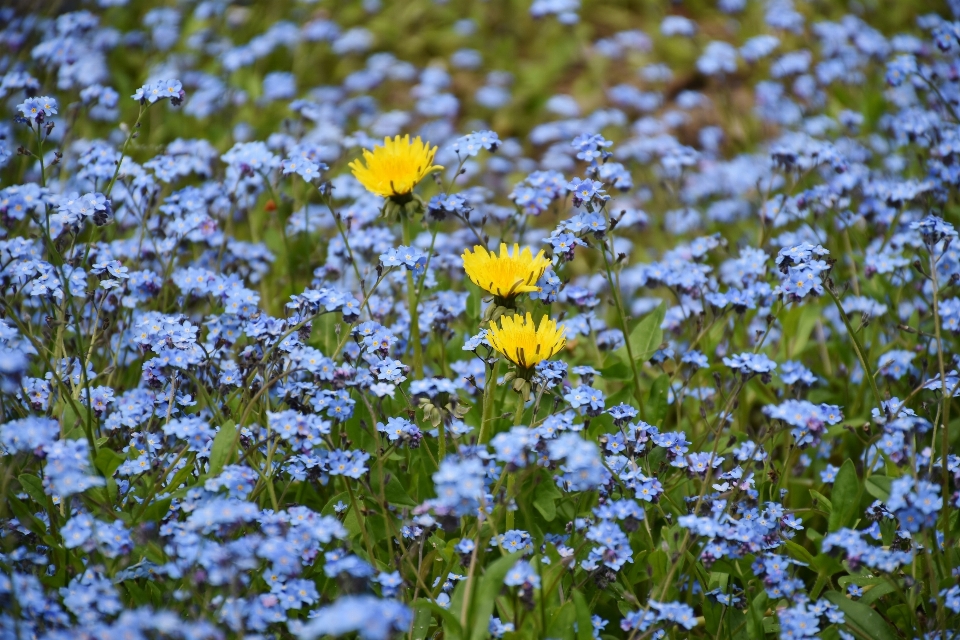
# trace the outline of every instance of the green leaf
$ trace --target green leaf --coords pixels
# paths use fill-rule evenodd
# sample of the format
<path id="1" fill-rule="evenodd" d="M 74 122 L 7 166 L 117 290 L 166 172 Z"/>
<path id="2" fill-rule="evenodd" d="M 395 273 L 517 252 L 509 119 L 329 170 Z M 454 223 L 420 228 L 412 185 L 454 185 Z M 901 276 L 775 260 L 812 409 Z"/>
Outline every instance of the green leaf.
<path id="1" fill-rule="evenodd" d="M 106 503 L 113 503 L 117 499 L 118 491 L 116 480 L 111 477 L 107 477 L 103 489 L 106 493 L 107 497 Z"/>
<path id="2" fill-rule="evenodd" d="M 170 505 L 172 501 L 172 498 L 164 498 L 153 502 L 146 508 L 141 519 L 142 521 L 159 522 L 169 511 Z"/>
<path id="3" fill-rule="evenodd" d="M 357 538 L 362 534 L 361 525 L 356 511 L 351 504 L 342 521 L 343 526 L 348 532 L 350 539 Z"/>
<path id="4" fill-rule="evenodd" d="M 865 605 L 869 605 L 878 599 L 886 595 L 895 591 L 895 585 L 889 582 L 873 586 L 868 589 L 864 590 L 864 594 L 859 601 Z"/>
<path id="5" fill-rule="evenodd" d="M 592 640 L 593 636 L 593 629 L 591 617 L 591 611 L 582 593 L 578 590 L 573 590 L 573 599 L 576 609 L 577 627 L 577 640 Z"/>
<path id="6" fill-rule="evenodd" d="M 647 404 L 647 417 L 650 423 L 655 426 L 660 426 L 662 421 L 666 415 L 669 385 L 669 376 L 665 374 L 661 374 L 654 382 L 651 388 Z"/>
<path id="7" fill-rule="evenodd" d="M 883 475 L 870 475 L 865 482 L 865 489 L 870 495 L 879 500 L 886 502 L 889 498 L 892 481 L 890 477 Z"/>
<path id="8" fill-rule="evenodd" d="M 763 640 L 765 635 L 763 619 L 767 604 L 767 596 L 765 591 L 761 590 L 754 598 L 749 607 L 749 615 L 747 619 L 747 628 L 749 636 L 752 640 Z"/>
<path id="9" fill-rule="evenodd" d="M 911 608 L 909 604 L 904 603 L 902 604 L 897 604 L 884 608 L 884 616 L 889 620 L 891 625 L 898 629 L 908 629 L 912 627 L 915 613 Z"/>
<path id="10" fill-rule="evenodd" d="M 810 597 L 814 599 L 818 599 L 820 594 L 827 583 L 829 579 L 829 575 L 823 572 L 818 574 L 818 577 L 811 592 L 810 593 Z"/>
<path id="11" fill-rule="evenodd" d="M 105 477 L 112 477 L 117 469 L 124 461 L 123 457 L 118 454 L 109 448 L 103 447 L 98 450 L 95 461 L 96 468 L 101 471 Z"/>
<path id="12" fill-rule="evenodd" d="M 167 485 L 167 489 L 174 489 L 171 497 L 178 499 L 184 497 L 191 487 L 185 484 L 194 472 L 194 467 L 195 453 L 191 453 L 186 456 L 186 464 L 181 468 Z M 115 480 L 108 478 L 108 486 Z M 199 480 L 202 482 L 203 478 Z"/>
<path id="13" fill-rule="evenodd" d="M 144 589 L 149 593 L 151 602 L 155 608 L 159 608 L 164 600 L 163 594 L 155 582 L 147 582 Z"/>
<path id="14" fill-rule="evenodd" d="M 820 573 L 829 576 L 845 571 L 844 567 L 836 557 L 826 553 L 819 553 L 814 558 L 814 562 L 810 565 Z"/>
<path id="15" fill-rule="evenodd" d="M 412 637 L 416 640 L 424 640 L 426 636 L 432 621 L 431 609 L 427 606 L 421 606 L 420 603 L 425 601 L 418 601 L 415 612 Z"/>
<path id="16" fill-rule="evenodd" d="M 460 626 L 460 622 L 457 617 L 436 603 L 428 600 L 417 600 L 417 608 L 422 606 L 428 609 L 433 613 L 437 614 L 443 622 L 443 637 L 452 640 L 460 640 L 463 636 L 463 627 Z"/>
<path id="17" fill-rule="evenodd" d="M 381 541 L 386 539 L 389 535 L 385 518 L 381 515 L 376 513 L 368 513 L 364 516 L 363 525 L 375 547 Z"/>
<path id="18" fill-rule="evenodd" d="M 149 604 L 149 595 L 138 584 L 131 580 L 123 582 L 123 585 L 127 592 L 130 598 L 136 606 L 143 606 Z"/>
<path id="19" fill-rule="evenodd" d="M 763 618 L 763 628 L 765 634 L 770 633 L 775 633 L 779 636 L 779 627 L 778 618 L 771 616 L 767 616 Z"/>
<path id="20" fill-rule="evenodd" d="M 48 530 L 47 526 L 37 518 L 29 508 L 20 500 L 14 496 L 8 494 L 7 500 L 11 510 L 20 522 L 34 533 L 41 537 L 47 534 Z"/>
<path id="21" fill-rule="evenodd" d="M 635 361 L 641 363 L 650 358 L 659 347 L 663 338 L 663 333 L 661 327 L 665 314 L 665 307 L 662 302 L 658 307 L 648 314 L 634 327 L 629 336 L 629 344 Z"/>
<path id="22" fill-rule="evenodd" d="M 489 621 L 506 574 L 520 558 L 516 555 L 508 554 L 489 565 L 480 582 L 471 603 L 473 626 L 470 636 L 471 640 L 484 640 L 489 637 Z"/>
<path id="23" fill-rule="evenodd" d="M 631 369 L 627 363 L 614 354 L 610 354 L 604 362 L 605 365 L 601 372 L 602 377 L 606 380 L 612 380 L 621 381 L 631 379 L 632 373 Z"/>
<path id="24" fill-rule="evenodd" d="M 574 640 L 573 625 L 576 619 L 576 612 L 574 602 L 567 601 L 559 610 L 548 611 L 549 626 L 547 632 L 543 637 L 550 638 L 559 638 L 563 640 Z"/>
<path id="25" fill-rule="evenodd" d="M 860 602 L 850 600 L 841 593 L 834 591 L 828 591 L 823 595 L 826 599 L 838 606 L 845 615 L 845 623 L 849 626 L 860 632 L 860 634 L 873 640 L 898 640 L 899 636 L 874 609 Z"/>
<path id="26" fill-rule="evenodd" d="M 665 551 L 658 549 L 649 555 L 648 563 L 651 569 L 651 578 L 655 584 L 661 584 L 665 578 L 669 565 L 669 559 Z"/>
<path id="27" fill-rule="evenodd" d="M 86 438 L 86 435 L 81 424 L 71 428 L 66 431 L 63 439 L 68 440 L 81 440 Z M 62 420 L 63 424 L 67 424 L 67 420 Z"/>
<path id="28" fill-rule="evenodd" d="M 41 508 L 45 508 L 47 503 L 47 497 L 42 484 L 42 480 L 34 474 L 25 473 L 18 476 L 19 481 L 24 490 Z"/>
<path id="29" fill-rule="evenodd" d="M 792 557 L 812 566 L 815 560 L 808 550 L 800 545 L 790 540 L 787 540 L 785 545 Z"/>
<path id="30" fill-rule="evenodd" d="M 858 506 L 861 493 L 861 485 L 853 461 L 848 458 L 843 463 L 836 477 L 831 494 L 831 511 L 829 519 L 829 531 L 835 531 L 844 526 L 848 526 L 857 516 L 859 512 Z"/>
<path id="31" fill-rule="evenodd" d="M 234 449 L 237 441 L 237 429 L 235 423 L 231 420 L 221 426 L 214 439 L 211 449 L 209 467 L 209 477 L 215 477 L 220 473 L 229 460 L 235 453 Z"/>
<path id="32" fill-rule="evenodd" d="M 467 305 L 467 310 L 468 318 L 472 321 L 472 325 L 475 325 L 479 323 L 482 308 L 481 293 L 479 288 L 471 282 L 468 282 L 466 286 L 468 292 Z"/>
<path id="33" fill-rule="evenodd" d="M 816 490 L 811 489 L 809 492 L 811 496 L 817 503 L 817 507 L 829 514 L 831 513 L 833 508 L 831 500 L 824 496 Z"/>
<path id="34" fill-rule="evenodd" d="M 868 605 L 880 598 L 896 590 L 896 585 L 891 577 L 883 577 L 863 575 L 851 576 L 847 575 L 840 578 L 837 582 L 842 587 L 846 587 L 851 584 L 863 587 L 865 587 L 863 596 L 859 600 L 859 602 Z"/>
<path id="35" fill-rule="evenodd" d="M 861 576 L 848 575 L 839 578 L 837 582 L 840 586 L 845 587 L 851 584 L 862 586 L 882 584 L 886 583 L 890 580 L 886 577 L 866 576 Z"/>
<path id="36" fill-rule="evenodd" d="M 467 594 L 468 585 L 472 590 L 474 582 L 480 579 L 471 573 L 471 579 L 459 581 L 450 595 L 450 600 L 445 609 L 450 612 L 454 612 L 460 626 L 460 632 L 462 636 L 462 624 L 468 624 L 469 618 L 460 622 L 459 617 L 463 611 L 463 606 L 464 598 Z M 428 540 L 428 544 L 436 544 L 437 536 L 431 536 Z M 443 557 L 442 552 L 438 556 Z M 448 557 L 448 562 L 452 557 Z"/>
<path id="37" fill-rule="evenodd" d="M 563 496 L 552 481 L 552 479 L 541 483 L 536 490 L 533 505 L 548 522 L 553 521 L 556 516 L 556 501 Z"/>
<path id="38" fill-rule="evenodd" d="M 384 487 L 384 494 L 387 500 L 391 504 L 405 506 L 418 506 L 417 502 L 413 500 L 405 490 L 399 480 L 395 475 L 391 475 L 389 480 Z"/>
<path id="39" fill-rule="evenodd" d="M 321 515 L 334 515 L 335 511 L 335 505 L 340 502 L 349 503 L 349 496 L 348 492 L 344 491 L 334 495 L 321 510 Z"/>
<path id="40" fill-rule="evenodd" d="M 821 311 L 818 305 L 803 305 L 794 325 L 789 328 L 789 332 L 784 334 L 792 337 L 790 352 L 792 357 L 796 357 L 798 354 L 802 353 L 808 342 L 812 332 L 821 316 Z"/>

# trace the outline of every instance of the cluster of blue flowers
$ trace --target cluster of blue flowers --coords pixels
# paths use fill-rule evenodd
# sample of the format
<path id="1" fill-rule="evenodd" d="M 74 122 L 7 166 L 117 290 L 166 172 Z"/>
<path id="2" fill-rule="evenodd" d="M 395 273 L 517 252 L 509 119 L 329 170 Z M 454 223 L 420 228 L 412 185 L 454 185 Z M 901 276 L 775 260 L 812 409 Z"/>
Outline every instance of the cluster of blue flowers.
<path id="1" fill-rule="evenodd" d="M 960 396 L 960 217 L 960 3 L 915 2 L 825 16 L 823 6 L 791 0 L 720 0 L 707 6 L 622 8 L 560 0 L 502 3 L 468 19 L 465 2 L 343 3 L 308 0 L 255 3 L 101 0 L 50 16 L 43 7 L 0 8 L 0 270 L 0 639 L 360 637 L 715 638 L 949 638 L 960 626 L 960 470 L 955 399 Z M 410 192 L 384 198 L 367 190 L 346 165 L 385 138 L 409 133 L 436 147 L 435 171 Z M 563 324 L 565 349 L 527 369 L 492 346 L 501 315 L 528 312 Z M 522 256 L 501 257 L 490 275 L 538 290 L 494 299 L 464 275 L 464 250 L 503 243 L 543 250 L 550 264 L 524 277 Z M 385 183 L 414 168 L 392 159 L 382 170 Z"/>

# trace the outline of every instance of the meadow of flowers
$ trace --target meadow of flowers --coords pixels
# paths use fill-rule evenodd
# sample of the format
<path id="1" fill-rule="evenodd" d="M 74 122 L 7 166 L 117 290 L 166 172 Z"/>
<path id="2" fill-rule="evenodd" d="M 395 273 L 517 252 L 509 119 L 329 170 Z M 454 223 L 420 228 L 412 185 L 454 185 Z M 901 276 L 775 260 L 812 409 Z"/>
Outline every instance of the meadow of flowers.
<path id="1" fill-rule="evenodd" d="M 796 0 L 276 0 L 271 2 L 90 0 L 0 7 L 0 640 L 288 639 L 701 638 L 954 639 L 960 633 L 960 386 L 960 1 Z"/>

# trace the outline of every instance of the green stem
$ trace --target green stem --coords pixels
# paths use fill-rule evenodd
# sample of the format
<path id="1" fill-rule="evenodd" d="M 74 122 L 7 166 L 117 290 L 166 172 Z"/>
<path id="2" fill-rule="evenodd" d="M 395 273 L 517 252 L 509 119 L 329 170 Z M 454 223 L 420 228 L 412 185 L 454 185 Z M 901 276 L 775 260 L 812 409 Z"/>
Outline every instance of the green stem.
<path id="1" fill-rule="evenodd" d="M 474 579 L 474 572 L 476 564 L 479 545 L 479 541 L 475 540 L 474 547 L 471 554 L 471 558 L 468 570 L 466 586 L 463 596 L 463 600 L 460 613 L 460 621 L 463 628 L 468 629 L 472 628 L 468 624 L 469 605 L 471 604 L 471 590 Z"/>
<path id="2" fill-rule="evenodd" d="M 823 287 L 833 300 L 841 318 L 853 342 L 854 349 L 863 368 L 865 377 L 870 381 L 871 386 L 878 408 L 882 406 L 882 397 L 877 386 L 875 378 L 871 369 L 866 360 L 863 347 L 859 340 L 839 299 L 830 287 Z"/>
<path id="3" fill-rule="evenodd" d="M 45 175 L 45 169 L 43 153 L 43 149 L 42 126 L 38 124 L 37 127 L 38 156 L 41 173 L 40 179 L 42 188 L 46 186 Z"/>
<path id="4" fill-rule="evenodd" d="M 84 419 L 84 430 L 90 449 L 91 465 L 95 462 L 97 450 L 96 441 L 93 434 L 89 419 L 89 414 L 84 414 L 74 399 L 72 392 L 61 378 L 58 371 L 51 362 L 43 345 L 38 342 L 23 323 L 11 304 L 4 297 L 0 299 L 8 310 L 7 317 L 13 321 L 22 335 L 29 340 L 37 353 L 43 361 L 47 371 L 55 372 L 52 381 L 58 386 L 60 398 L 66 401 L 74 411 L 78 419 Z M 65 426 L 61 418 L 61 437 Z"/>
<path id="5" fill-rule="evenodd" d="M 515 528 L 515 512 L 509 509 L 509 501 L 514 492 L 515 474 L 509 473 L 507 477 L 507 482 L 506 505 L 507 509 L 506 516 L 506 530 L 512 530 Z M 525 405 L 524 394 L 518 392 L 517 397 L 517 405 L 515 410 L 513 423 L 514 427 L 521 425 Z"/>
<path id="6" fill-rule="evenodd" d="M 922 79 L 936 94 L 945 107 L 954 118 L 955 122 L 960 122 L 960 116 L 949 101 L 944 96 L 936 85 L 921 73 L 915 74 Z"/>
<path id="7" fill-rule="evenodd" d="M 438 425 L 438 438 L 439 442 L 438 447 L 438 463 L 446 458 L 446 441 L 445 426 L 442 419 Z"/>
<path id="8" fill-rule="evenodd" d="M 359 268 L 355 259 L 342 223 L 341 217 L 333 208 L 329 196 L 318 188 L 322 200 L 333 218 L 345 247 L 348 257 L 358 281 L 358 285 L 361 289 L 361 293 L 366 297 L 364 279 L 359 270 Z"/>
<path id="9" fill-rule="evenodd" d="M 417 292 L 414 283 L 412 271 L 406 270 L 408 307 L 410 318 L 410 334 L 409 339 L 413 347 L 413 368 L 416 379 L 423 379 L 423 361 L 422 346 L 420 338 L 419 317 L 417 306 Z M 403 242 L 405 246 L 411 246 L 410 231 L 405 217 L 401 216 L 400 220 L 402 231 Z M 445 448 L 443 441 L 441 439 L 441 447 Z"/>
<path id="10" fill-rule="evenodd" d="M 946 372 L 943 354 L 944 347 L 941 335 L 941 321 L 939 309 L 939 283 L 937 273 L 937 262 L 933 254 L 933 247 L 930 247 L 929 253 L 930 273 L 932 285 L 932 304 L 934 319 L 934 332 L 937 345 L 937 352 L 939 375 L 941 383 L 941 434 L 942 495 L 947 497 L 949 490 L 949 473 L 947 459 L 949 444 L 948 436 L 950 407 L 953 394 L 948 388 L 946 382 Z M 949 518 L 946 514 L 943 519 L 945 539 L 945 547 L 948 548 L 950 533 Z M 936 443 L 936 433 L 937 423 L 935 422 L 931 443 L 935 449 Z"/>
<path id="11" fill-rule="evenodd" d="M 489 437 L 488 426 L 492 418 L 492 414 L 494 395 L 493 390 L 496 383 L 496 372 L 499 361 L 494 361 L 494 364 L 486 366 L 486 373 L 483 397 L 481 422 L 479 430 L 478 441 L 478 445 L 485 445 Z"/>
<path id="12" fill-rule="evenodd" d="M 369 557 L 369 563 L 375 564 L 375 558 L 372 544 L 367 531 L 365 527 L 364 518 L 360 510 L 353 490 L 346 476 L 341 476 L 349 494 L 352 509 L 356 516 Z"/>
<path id="13" fill-rule="evenodd" d="M 622 330 L 624 335 L 627 352 L 632 374 L 632 379 L 634 387 L 634 395 L 639 407 L 641 419 L 646 420 L 645 409 L 638 370 L 630 342 L 628 326 L 626 316 L 620 298 L 619 292 L 612 275 L 610 264 L 606 251 L 606 243 L 600 248 L 604 263 L 606 273 L 615 305 L 618 312 Z"/>
<path id="14" fill-rule="evenodd" d="M 506 516 L 506 531 L 513 530 L 515 527 L 515 512 L 509 509 L 510 496 L 513 494 L 515 481 L 515 477 L 512 473 L 507 476 L 506 503 L 505 505 L 507 509 Z"/>
<path id="15" fill-rule="evenodd" d="M 104 192 L 104 195 L 109 198 L 120 171 L 127 148 L 130 142 L 133 138 L 139 127 L 140 122 L 144 113 L 149 109 L 149 104 L 145 107 L 141 104 L 137 119 L 126 139 L 121 149 L 120 158 L 117 162 L 116 168 L 113 175 Z"/>
<path id="16" fill-rule="evenodd" d="M 517 405 L 515 410 L 513 426 L 515 427 L 521 424 L 525 406 L 525 401 L 523 393 L 519 393 L 518 396 Z"/>
<path id="17" fill-rule="evenodd" d="M 431 244 L 427 254 L 427 258 L 423 274 L 420 279 L 417 289 L 416 296 L 417 303 L 418 304 L 424 288 L 428 270 L 433 256 L 437 234 L 439 228 L 437 224 L 433 226 Z"/>
<path id="18" fill-rule="evenodd" d="M 273 456 L 277 448 L 277 441 L 268 443 L 265 465 L 265 471 L 263 478 L 265 484 L 271 501 L 271 504 L 275 513 L 279 512 L 279 507 L 273 480 Z M 268 425 L 267 436 L 269 442 L 270 439 L 270 430 Z"/>
<path id="19" fill-rule="evenodd" d="M 294 257 L 291 251 L 288 237 L 286 229 L 287 223 L 279 213 L 281 210 L 281 202 L 279 197 L 267 174 L 261 171 L 261 175 L 266 185 L 275 204 L 275 210 L 278 215 L 284 248 L 287 258 L 287 265 L 289 277 L 289 291 L 291 296 L 296 295 L 295 268 L 295 262 Z"/>

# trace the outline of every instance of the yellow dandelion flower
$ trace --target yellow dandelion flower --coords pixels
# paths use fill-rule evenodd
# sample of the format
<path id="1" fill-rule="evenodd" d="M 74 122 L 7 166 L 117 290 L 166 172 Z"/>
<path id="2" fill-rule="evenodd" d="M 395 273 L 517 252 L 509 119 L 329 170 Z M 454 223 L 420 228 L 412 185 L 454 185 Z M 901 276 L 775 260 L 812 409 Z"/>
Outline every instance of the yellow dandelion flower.
<path id="1" fill-rule="evenodd" d="M 531 369 L 540 361 L 548 359 L 560 351 L 566 345 L 565 326 L 559 325 L 547 316 L 541 318 L 539 325 L 535 327 L 531 314 L 527 313 L 525 317 L 518 315 L 500 317 L 500 326 L 492 322 L 487 339 L 496 350 L 523 369 Z"/>
<path id="2" fill-rule="evenodd" d="M 550 260 L 544 256 L 543 249 L 534 257 L 530 248 L 526 247 L 521 251 L 518 244 L 514 244 L 512 255 L 508 251 L 506 243 L 501 243 L 499 257 L 480 246 L 475 246 L 473 252 L 466 250 L 462 255 L 465 272 L 474 283 L 483 289 L 502 298 L 511 298 L 522 293 L 534 292 L 541 290 L 535 284 L 550 264 Z"/>
<path id="3" fill-rule="evenodd" d="M 368 150 L 363 150 L 363 160 L 358 159 L 348 165 L 357 179 L 368 191 L 385 198 L 410 194 L 415 186 L 431 172 L 444 169 L 432 163 L 438 147 L 431 148 L 418 137 L 411 141 L 409 135 L 397 136 L 392 140 L 385 137 L 383 146 L 375 147 L 372 152 Z"/>

